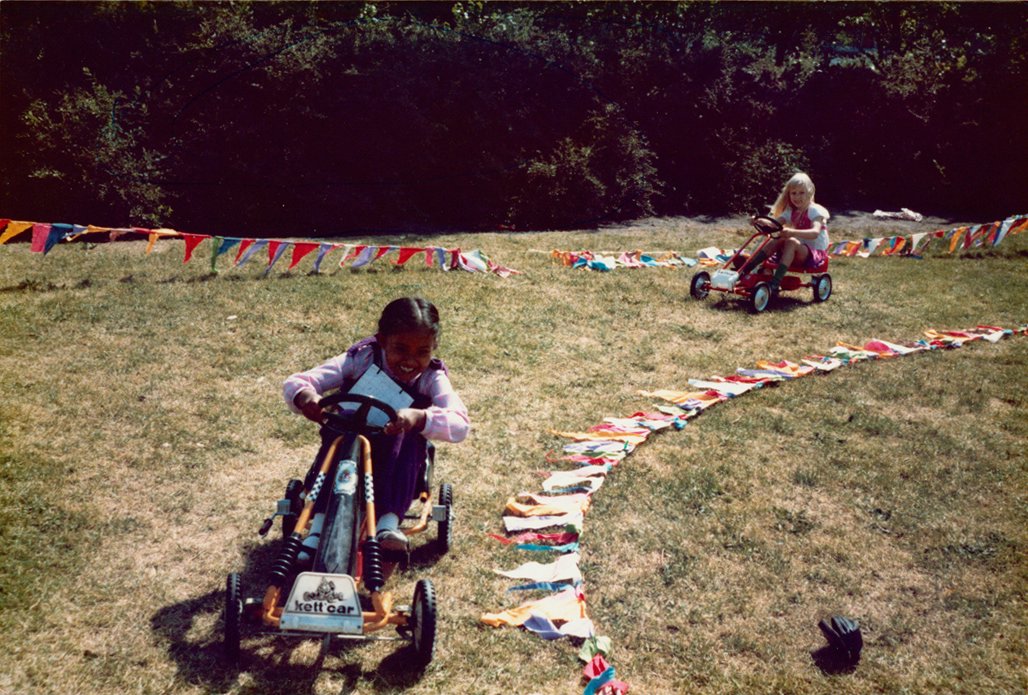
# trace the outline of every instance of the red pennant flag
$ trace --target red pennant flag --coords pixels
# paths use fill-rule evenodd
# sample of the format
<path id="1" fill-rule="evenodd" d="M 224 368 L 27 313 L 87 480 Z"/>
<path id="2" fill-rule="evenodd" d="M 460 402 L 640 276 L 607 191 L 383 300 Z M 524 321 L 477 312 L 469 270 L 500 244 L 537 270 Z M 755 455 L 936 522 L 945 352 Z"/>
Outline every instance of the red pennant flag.
<path id="1" fill-rule="evenodd" d="M 403 265 L 414 255 L 419 252 L 421 252 L 425 249 L 414 247 L 401 247 L 395 265 Z"/>
<path id="2" fill-rule="evenodd" d="M 185 252 L 183 264 L 188 263 L 190 260 L 193 252 L 198 245 L 205 239 L 210 237 L 207 235 L 202 235 L 187 233 L 181 233 L 185 243 Z"/>
<path id="3" fill-rule="evenodd" d="M 278 250 L 283 242 L 279 241 L 269 241 L 268 246 L 268 250 L 269 266 L 274 263 L 278 256 Z"/>
<path id="4" fill-rule="evenodd" d="M 43 223 L 34 223 L 32 227 L 32 239 L 30 251 L 36 253 L 44 253 L 46 246 L 46 242 L 51 229 L 51 225 Z"/>
<path id="5" fill-rule="evenodd" d="M 288 270 L 293 269 L 306 255 L 319 248 L 320 244 L 314 243 L 299 242 L 294 244 L 294 246 L 290 265 L 288 266 Z"/>
<path id="6" fill-rule="evenodd" d="M 254 243 L 255 239 L 242 239 L 235 259 L 235 265 L 239 265 L 240 260 L 246 250 Z"/>

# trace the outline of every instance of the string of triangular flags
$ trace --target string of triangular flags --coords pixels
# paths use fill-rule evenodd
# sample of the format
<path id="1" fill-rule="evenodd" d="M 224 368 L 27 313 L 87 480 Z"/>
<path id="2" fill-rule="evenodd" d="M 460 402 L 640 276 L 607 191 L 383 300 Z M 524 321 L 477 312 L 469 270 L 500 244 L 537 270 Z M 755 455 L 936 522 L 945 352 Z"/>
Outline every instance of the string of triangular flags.
<path id="1" fill-rule="evenodd" d="M 564 266 L 575 268 L 584 268 L 592 270 L 608 271 L 620 268 L 681 267 L 691 267 L 697 265 L 697 259 L 682 256 L 673 251 L 656 253 L 649 253 L 638 250 L 615 253 L 603 253 L 586 250 L 576 251 L 567 251 L 554 249 L 551 253 L 551 258 Z"/>
<path id="2" fill-rule="evenodd" d="M 950 229 L 887 237 L 864 238 L 859 240 L 849 240 L 833 243 L 829 249 L 829 254 L 834 256 L 857 257 L 867 258 L 875 254 L 882 256 L 900 255 L 907 256 L 919 256 L 935 238 L 949 242 L 947 253 L 985 246 L 996 247 L 1007 237 L 1018 234 L 1028 229 L 1028 215 L 1014 215 L 999 221 L 976 225 L 956 227 Z"/>
<path id="3" fill-rule="evenodd" d="M 307 256 L 315 254 L 312 271 L 320 274 L 323 261 L 332 253 L 341 252 L 338 267 L 360 268 L 395 252 L 394 266 L 403 266 L 413 258 L 423 257 L 425 265 L 443 270 L 459 269 L 471 272 L 489 272 L 505 278 L 521 272 L 491 261 L 481 250 L 464 251 L 459 248 L 446 248 L 434 246 L 409 246 L 337 243 L 307 240 L 267 239 L 244 238 L 188 233 L 165 228 L 153 229 L 134 227 L 115 228 L 59 223 L 46 223 L 0 219 L 0 245 L 31 230 L 31 251 L 45 255 L 58 243 L 70 243 L 87 235 L 105 234 L 111 242 L 127 235 L 142 235 L 148 238 L 146 253 L 151 253 L 157 240 L 168 238 L 181 238 L 185 245 L 183 264 L 189 262 L 198 246 L 207 240 L 211 240 L 209 257 L 211 273 L 217 273 L 217 259 L 235 250 L 232 268 L 239 268 L 256 256 L 266 252 L 265 276 L 287 252 L 290 260 L 286 271 L 292 270 Z"/>
<path id="4" fill-rule="evenodd" d="M 574 468 L 548 471 L 539 493 L 522 492 L 507 499 L 502 519 L 505 534 L 489 534 L 493 538 L 520 551 L 557 553 L 557 559 L 548 563 L 531 561 L 510 570 L 494 570 L 498 575 L 522 581 L 507 592 L 534 592 L 542 596 L 501 611 L 482 614 L 480 621 L 493 627 L 519 626 L 546 640 L 569 638 L 582 641 L 578 656 L 585 665 L 582 672 L 586 683 L 584 694 L 623 695 L 631 686 L 616 678 L 616 671 L 609 661 L 612 644 L 609 637 L 598 635 L 587 610 L 584 579 L 579 568 L 581 533 L 592 495 L 602 487 L 608 474 L 652 434 L 670 428 L 679 430 L 706 409 L 762 387 L 818 373 L 829 373 L 840 367 L 864 361 L 894 358 L 933 350 L 958 348 L 980 339 L 992 343 L 1013 335 L 1028 335 L 1028 323 L 1013 329 L 982 325 L 966 330 L 926 330 L 924 338 L 900 344 L 877 338 L 858 346 L 839 341 L 827 354 L 807 355 L 800 362 L 761 360 L 752 368 L 739 368 L 733 375 L 688 380 L 689 388 L 640 391 L 640 395 L 664 401 L 670 405 L 655 406 L 651 412 L 637 412 L 627 417 L 610 417 L 582 432 L 553 432 L 569 440 L 558 457 L 547 456 L 548 463 L 563 462 L 574 464 Z"/>
<path id="5" fill-rule="evenodd" d="M 1028 230 L 1028 215 L 1013 215 L 1001 221 L 912 234 L 883 237 L 873 237 L 835 242 L 829 247 L 829 255 L 847 257 L 894 256 L 892 255 L 919 257 L 935 238 L 949 241 L 948 253 L 985 246 L 997 247 L 1005 238 Z M 734 255 L 737 250 L 710 247 L 697 251 L 696 258 L 683 256 L 674 251 L 658 252 L 629 251 L 623 252 L 595 252 L 588 250 L 570 251 L 554 249 L 550 257 L 561 266 L 601 271 L 609 271 L 621 268 L 673 267 L 714 266 L 722 265 Z"/>

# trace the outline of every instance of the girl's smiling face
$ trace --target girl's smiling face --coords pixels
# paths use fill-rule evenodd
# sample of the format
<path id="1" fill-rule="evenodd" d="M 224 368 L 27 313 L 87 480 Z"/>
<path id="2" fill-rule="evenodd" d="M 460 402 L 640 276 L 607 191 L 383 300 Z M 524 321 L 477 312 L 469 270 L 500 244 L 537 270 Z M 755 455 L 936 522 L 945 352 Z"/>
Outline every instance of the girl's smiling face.
<path id="1" fill-rule="evenodd" d="M 410 382 L 427 369 L 436 346 L 436 338 L 433 333 L 422 331 L 414 331 L 397 333 L 379 337 L 379 341 L 382 347 L 386 364 L 390 372 L 396 377 L 405 382 Z"/>
<path id="2" fill-rule="evenodd" d="M 791 185 L 788 190 L 789 201 L 792 207 L 798 210 L 804 210 L 809 207 L 811 201 L 813 196 L 813 192 L 803 185 Z"/>

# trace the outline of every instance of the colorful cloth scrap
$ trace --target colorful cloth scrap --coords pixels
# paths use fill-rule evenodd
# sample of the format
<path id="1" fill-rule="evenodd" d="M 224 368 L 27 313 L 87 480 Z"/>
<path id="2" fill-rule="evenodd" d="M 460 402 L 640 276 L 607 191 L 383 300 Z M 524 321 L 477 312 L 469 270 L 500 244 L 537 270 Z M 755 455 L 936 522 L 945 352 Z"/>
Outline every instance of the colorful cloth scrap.
<path id="1" fill-rule="evenodd" d="M 503 519 L 504 526 L 507 533 L 532 530 L 540 530 L 555 527 L 561 527 L 568 531 L 580 533 L 584 516 L 579 514 L 565 514 L 549 516 L 522 517 L 505 515 Z"/>
<path id="2" fill-rule="evenodd" d="M 583 514 L 589 509 L 590 495 L 582 493 L 560 496 L 547 496 L 528 493 L 522 493 L 508 499 L 505 510 L 510 514 L 520 517 L 532 517 L 577 514 Z"/>
<path id="3" fill-rule="evenodd" d="M 544 616 L 556 624 L 588 618 L 584 592 L 578 587 L 571 586 L 553 595 L 523 603 L 519 606 L 496 613 L 486 613 L 481 616 L 480 621 L 493 627 L 499 627 L 505 625 L 520 626 L 533 615 Z"/>
<path id="4" fill-rule="evenodd" d="M 551 258 L 565 267 L 578 268 L 606 272 L 621 268 L 684 267 L 691 267 L 697 265 L 697 260 L 683 256 L 673 251 L 654 253 L 647 253 L 640 250 L 608 253 L 600 253 L 587 250 L 577 251 L 555 250 L 551 251 Z"/>
<path id="5" fill-rule="evenodd" d="M 496 574 L 514 579 L 526 579 L 538 582 L 558 582 L 562 581 L 579 582 L 583 579 L 578 565 L 580 557 L 579 553 L 567 553 L 551 563 L 527 562 L 512 570 L 493 570 Z"/>

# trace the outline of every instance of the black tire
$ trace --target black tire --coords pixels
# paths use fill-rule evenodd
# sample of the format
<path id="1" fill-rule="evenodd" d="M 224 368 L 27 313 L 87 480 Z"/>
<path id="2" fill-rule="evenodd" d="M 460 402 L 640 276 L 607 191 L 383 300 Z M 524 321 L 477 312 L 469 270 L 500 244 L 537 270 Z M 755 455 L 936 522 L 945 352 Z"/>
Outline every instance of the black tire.
<path id="1" fill-rule="evenodd" d="M 831 295 L 833 289 L 831 276 L 828 274 L 813 277 L 813 299 L 816 303 L 827 301 Z"/>
<path id="2" fill-rule="evenodd" d="M 241 594 L 240 577 L 238 573 L 227 574 L 224 619 L 224 638 L 223 645 L 225 658 L 231 663 L 237 663 L 240 655 L 240 629 L 243 610 L 243 599 Z"/>
<path id="3" fill-rule="evenodd" d="M 453 489 L 451 484 L 447 483 L 441 483 L 439 490 L 438 504 L 445 507 L 445 519 L 438 522 L 437 535 L 437 541 L 439 552 L 442 554 L 449 552 L 453 545 L 453 522 L 454 518 L 453 503 Z"/>
<path id="4" fill-rule="evenodd" d="M 694 299 L 701 300 L 705 298 L 709 295 L 710 281 L 710 274 L 705 271 L 700 271 L 693 276 L 690 287 L 690 294 Z"/>
<path id="5" fill-rule="evenodd" d="M 771 296 L 770 286 L 765 282 L 760 282 L 753 287 L 749 301 L 751 310 L 755 313 L 760 313 L 767 309 L 770 302 Z"/>
<path id="6" fill-rule="evenodd" d="M 428 579 L 423 579 L 418 581 L 415 587 L 409 621 L 413 640 L 412 647 L 415 662 L 420 669 L 426 667 L 431 661 L 434 655 L 437 616 L 436 611 L 436 598 L 433 583 Z"/>
<path id="7" fill-rule="evenodd" d="M 303 507 L 303 502 L 300 496 L 304 489 L 303 482 L 297 479 L 290 479 L 287 484 L 284 495 L 284 498 L 290 501 L 290 506 L 291 516 L 283 516 L 281 521 L 282 527 L 282 537 L 287 538 L 293 533 L 298 516 Z"/>

